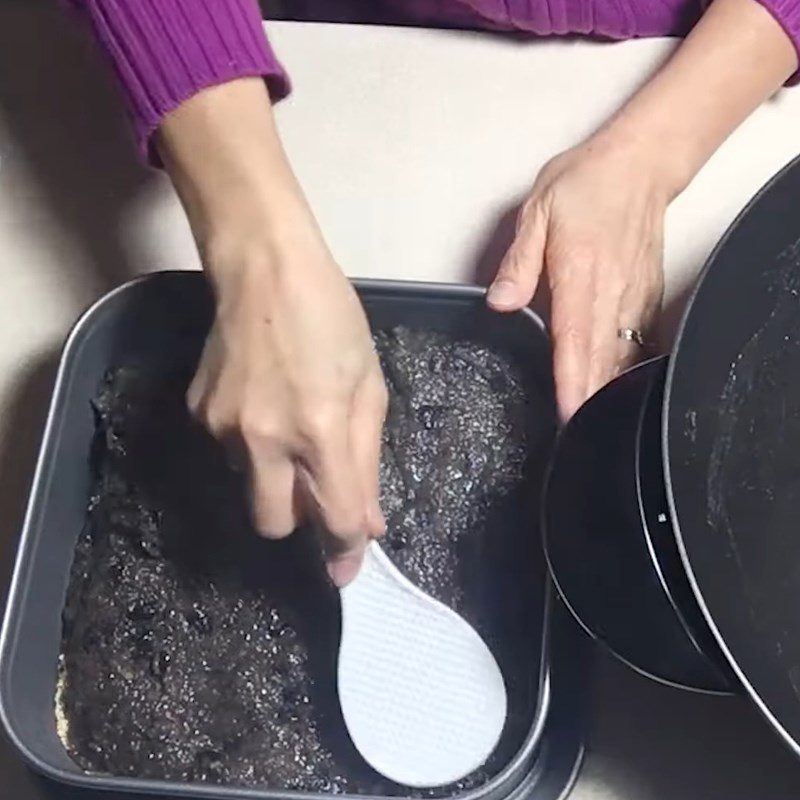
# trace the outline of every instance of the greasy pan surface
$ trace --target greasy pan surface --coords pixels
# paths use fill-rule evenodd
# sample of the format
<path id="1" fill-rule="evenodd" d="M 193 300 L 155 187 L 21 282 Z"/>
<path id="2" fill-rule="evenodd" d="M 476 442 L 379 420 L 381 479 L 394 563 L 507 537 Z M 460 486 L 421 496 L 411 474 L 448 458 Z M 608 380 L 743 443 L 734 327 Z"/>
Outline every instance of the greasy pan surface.
<path id="1" fill-rule="evenodd" d="M 679 548 L 700 605 L 735 673 L 768 720 L 791 747 L 800 754 L 800 160 L 796 160 L 775 177 L 741 214 L 712 255 L 684 319 L 668 374 L 664 412 L 664 456 L 668 495 Z"/>

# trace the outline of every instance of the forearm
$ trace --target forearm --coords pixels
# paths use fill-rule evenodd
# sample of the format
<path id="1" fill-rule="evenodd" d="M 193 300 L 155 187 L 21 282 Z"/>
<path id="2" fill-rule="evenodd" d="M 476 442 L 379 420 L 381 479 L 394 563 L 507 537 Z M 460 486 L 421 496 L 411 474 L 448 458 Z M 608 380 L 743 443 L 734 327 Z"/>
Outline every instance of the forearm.
<path id="1" fill-rule="evenodd" d="M 663 69 L 639 91 L 601 132 L 599 137 L 623 141 L 635 151 L 645 153 L 662 173 L 671 197 L 680 193 L 713 153 L 748 115 L 781 86 L 797 67 L 797 54 L 791 39 L 772 15 L 755 0 L 714 0 L 707 12 Z"/>
<path id="2" fill-rule="evenodd" d="M 281 97 L 289 91 L 288 79 L 277 60 L 265 36 L 256 0 L 61 0 L 83 16 L 114 68 L 131 116 L 140 152 L 144 158 L 152 158 L 151 136 L 166 115 L 202 89 L 247 76 L 260 76 L 267 81 L 273 100 Z"/>
<path id="3" fill-rule="evenodd" d="M 185 207 L 192 228 L 207 265 L 212 271 L 234 262 L 241 266 L 252 258 L 265 259 L 272 253 L 285 253 L 295 248 L 321 244 L 321 237 L 283 149 L 273 119 L 271 105 L 263 81 L 245 78 L 201 91 L 166 117 L 157 134 L 157 147 Z"/>

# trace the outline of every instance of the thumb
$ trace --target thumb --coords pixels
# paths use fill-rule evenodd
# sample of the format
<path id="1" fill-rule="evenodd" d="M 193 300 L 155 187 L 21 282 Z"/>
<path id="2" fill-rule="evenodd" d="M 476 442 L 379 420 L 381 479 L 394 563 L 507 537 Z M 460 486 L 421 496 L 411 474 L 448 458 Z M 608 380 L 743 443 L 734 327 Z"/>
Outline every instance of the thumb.
<path id="1" fill-rule="evenodd" d="M 546 217 L 532 205 L 526 205 L 522 211 L 515 238 L 502 261 L 495 278 L 488 291 L 487 302 L 492 309 L 502 312 L 516 311 L 530 303 L 536 290 L 542 270 L 546 236 Z"/>

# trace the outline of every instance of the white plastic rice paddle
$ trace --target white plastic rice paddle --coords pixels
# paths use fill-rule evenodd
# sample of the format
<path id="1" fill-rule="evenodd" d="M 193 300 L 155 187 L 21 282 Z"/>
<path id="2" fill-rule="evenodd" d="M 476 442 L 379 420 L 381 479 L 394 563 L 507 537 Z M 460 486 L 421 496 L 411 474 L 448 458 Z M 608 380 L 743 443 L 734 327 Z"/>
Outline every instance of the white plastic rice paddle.
<path id="1" fill-rule="evenodd" d="M 357 578 L 341 591 L 342 611 L 342 634 L 338 666 L 338 690 L 345 723 L 356 748 L 375 770 L 397 783 L 413 787 L 437 786 L 457 781 L 484 764 L 499 740 L 507 714 L 507 698 L 502 674 L 492 654 L 477 632 L 459 615 L 412 584 L 395 567 L 375 541 L 367 549 L 363 566 Z"/>

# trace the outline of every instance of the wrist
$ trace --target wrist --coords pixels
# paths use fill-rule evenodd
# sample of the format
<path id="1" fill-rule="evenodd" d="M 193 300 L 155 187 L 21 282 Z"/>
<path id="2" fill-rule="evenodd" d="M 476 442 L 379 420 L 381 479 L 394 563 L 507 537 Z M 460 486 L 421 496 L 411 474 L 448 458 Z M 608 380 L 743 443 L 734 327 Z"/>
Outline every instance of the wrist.
<path id="1" fill-rule="evenodd" d="M 283 219 L 280 224 L 273 226 L 263 218 L 254 213 L 250 220 L 238 220 L 235 224 L 218 227 L 203 244 L 201 253 L 204 269 L 209 278 L 219 304 L 224 304 L 227 299 L 249 294 L 260 298 L 265 302 L 279 291 L 291 286 L 301 287 L 304 291 L 313 289 L 323 270 L 338 269 L 313 218 L 303 216 Z"/>
<path id="2" fill-rule="evenodd" d="M 663 196 L 667 205 L 688 186 L 702 163 L 693 155 L 691 147 L 665 132 L 659 132 L 654 127 L 626 118 L 623 113 L 594 136 L 599 146 L 616 153 L 638 174 L 651 182 L 656 192 Z"/>

